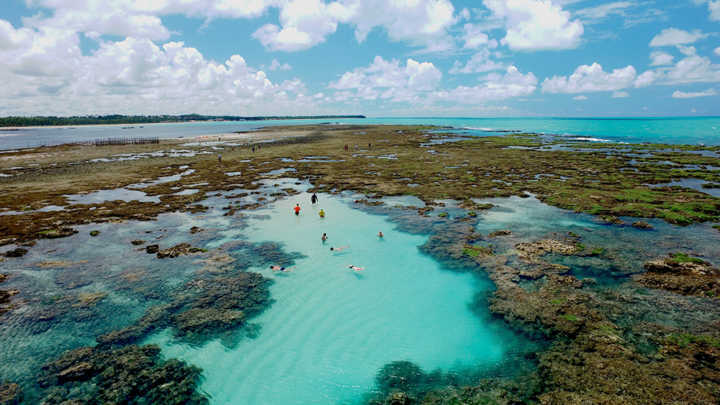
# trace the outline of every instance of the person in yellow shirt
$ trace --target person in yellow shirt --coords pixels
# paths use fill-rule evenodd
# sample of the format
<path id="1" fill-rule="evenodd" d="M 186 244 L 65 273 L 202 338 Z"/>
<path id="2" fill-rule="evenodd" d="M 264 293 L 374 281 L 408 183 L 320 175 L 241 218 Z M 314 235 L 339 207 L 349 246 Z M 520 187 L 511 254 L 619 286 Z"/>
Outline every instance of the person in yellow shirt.
<path id="1" fill-rule="evenodd" d="M 320 217 L 323 218 L 325 217 L 325 213 L 323 209 L 320 209 L 319 214 Z"/>

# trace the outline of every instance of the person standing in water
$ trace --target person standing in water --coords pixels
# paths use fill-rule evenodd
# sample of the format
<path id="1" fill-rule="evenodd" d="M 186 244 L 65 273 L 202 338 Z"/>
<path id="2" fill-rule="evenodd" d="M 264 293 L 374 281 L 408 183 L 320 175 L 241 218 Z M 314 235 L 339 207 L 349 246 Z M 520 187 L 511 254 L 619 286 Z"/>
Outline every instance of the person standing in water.
<path id="1" fill-rule="evenodd" d="M 327 233 L 323 233 L 323 234 L 321 238 L 321 239 L 323 243 L 326 242 L 326 241 L 328 238 L 326 234 Z"/>
<path id="2" fill-rule="evenodd" d="M 301 208 L 300 208 L 299 204 L 296 204 L 296 205 L 293 209 L 296 216 L 298 216 L 300 212 Z"/>
<path id="3" fill-rule="evenodd" d="M 323 209 L 320 209 L 319 214 L 320 218 L 324 218 L 325 217 L 325 213 Z"/>
<path id="4" fill-rule="evenodd" d="M 316 204 L 318 202 L 318 198 L 316 194 L 314 192 L 311 197 L 311 202 L 312 204 Z"/>
<path id="5" fill-rule="evenodd" d="M 381 231 L 379 231 L 377 236 L 379 237 L 377 238 L 383 238 L 384 236 L 383 232 Z"/>

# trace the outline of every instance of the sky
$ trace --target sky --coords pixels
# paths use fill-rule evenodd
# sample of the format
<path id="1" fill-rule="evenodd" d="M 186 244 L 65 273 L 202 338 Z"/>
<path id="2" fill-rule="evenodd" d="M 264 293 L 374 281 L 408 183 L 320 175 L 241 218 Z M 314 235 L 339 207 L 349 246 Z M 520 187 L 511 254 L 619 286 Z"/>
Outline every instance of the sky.
<path id="1" fill-rule="evenodd" d="M 0 0 L 0 116 L 25 115 L 151 114 L 272 115 L 363 114 L 376 117 L 655 116 L 697 116 L 720 115 L 720 0 L 639 0 L 631 1 L 559 0 Z"/>

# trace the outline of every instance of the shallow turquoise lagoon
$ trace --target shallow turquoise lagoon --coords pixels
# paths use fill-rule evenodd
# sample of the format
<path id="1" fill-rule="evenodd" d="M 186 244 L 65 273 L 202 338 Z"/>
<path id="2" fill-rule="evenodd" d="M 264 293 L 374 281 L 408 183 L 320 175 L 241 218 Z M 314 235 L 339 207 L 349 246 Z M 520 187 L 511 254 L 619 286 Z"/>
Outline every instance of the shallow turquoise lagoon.
<path id="1" fill-rule="evenodd" d="M 475 295 L 492 288 L 489 282 L 470 275 L 451 272 L 417 250 L 427 237 L 397 232 L 386 216 L 369 214 L 352 208 L 344 200 L 322 196 L 319 204 L 312 206 L 306 193 L 274 203 L 272 207 L 255 213 L 269 215 L 271 219 L 252 219 L 242 233 L 255 242 L 272 240 L 282 242 L 286 251 L 295 251 L 303 254 L 289 273 L 276 274 L 269 269 L 252 269 L 277 280 L 270 290 L 276 303 L 252 322 L 263 328 L 257 338 L 244 340 L 230 349 L 216 340 L 199 348 L 173 342 L 170 333 L 161 333 L 150 338 L 148 342 L 160 344 L 166 357 L 178 357 L 204 369 L 203 388 L 216 404 L 244 403 L 257 404 L 355 403 L 373 388 L 375 375 L 382 366 L 392 361 L 410 360 L 427 371 L 439 368 L 446 372 L 473 367 L 490 367 L 503 360 L 505 354 L 521 344 L 518 338 L 471 307 Z M 239 230 L 227 229 L 224 237 L 207 247 L 219 246 L 239 236 Z M 303 208 L 299 217 L 291 213 L 296 202 Z M 350 246 L 339 253 L 330 252 L 330 246 Z M 322 220 L 317 214 L 322 207 L 328 215 Z M 365 268 L 358 272 L 348 269 L 351 264 Z M 320 240 L 323 231 L 330 237 L 325 244 Z M 376 236 L 381 229 L 385 235 L 382 240 Z"/>

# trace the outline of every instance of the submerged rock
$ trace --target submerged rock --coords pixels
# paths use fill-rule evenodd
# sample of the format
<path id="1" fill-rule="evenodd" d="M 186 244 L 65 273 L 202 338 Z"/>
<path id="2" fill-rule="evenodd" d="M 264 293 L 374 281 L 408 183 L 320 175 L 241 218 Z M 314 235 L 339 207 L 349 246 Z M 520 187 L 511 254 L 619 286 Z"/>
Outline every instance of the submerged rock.
<path id="1" fill-rule="evenodd" d="M 155 244 L 151 245 L 146 246 L 146 253 L 150 254 L 154 254 L 158 253 L 159 249 L 159 245 Z"/>
<path id="2" fill-rule="evenodd" d="M 10 250 L 4 253 L 4 256 L 10 258 L 14 258 L 21 257 L 28 253 L 28 250 L 23 248 L 15 248 L 17 249 Z"/>
<path id="3" fill-rule="evenodd" d="M 153 345 L 139 346 L 132 345 L 116 349 L 97 347 L 84 347 L 66 352 L 58 359 L 43 366 L 38 382 L 40 386 L 47 389 L 43 404 L 56 404 L 81 403 L 88 404 L 122 403 L 137 404 L 206 404 L 208 399 L 196 391 L 199 382 L 201 370 L 176 359 L 162 360 L 159 347 Z"/>
<path id="4" fill-rule="evenodd" d="M 96 230 L 92 230 L 94 231 L 90 231 L 89 235 L 93 237 L 95 237 L 99 235 L 100 233 L 100 231 Z"/>
<path id="5" fill-rule="evenodd" d="M 142 245 L 146 242 L 143 240 L 132 240 L 131 243 L 132 245 L 137 246 Z"/>
<path id="6" fill-rule="evenodd" d="M 513 233 L 509 230 L 500 230 L 492 232 L 488 235 L 489 238 L 493 238 L 501 236 L 508 236 L 512 234 Z"/>

